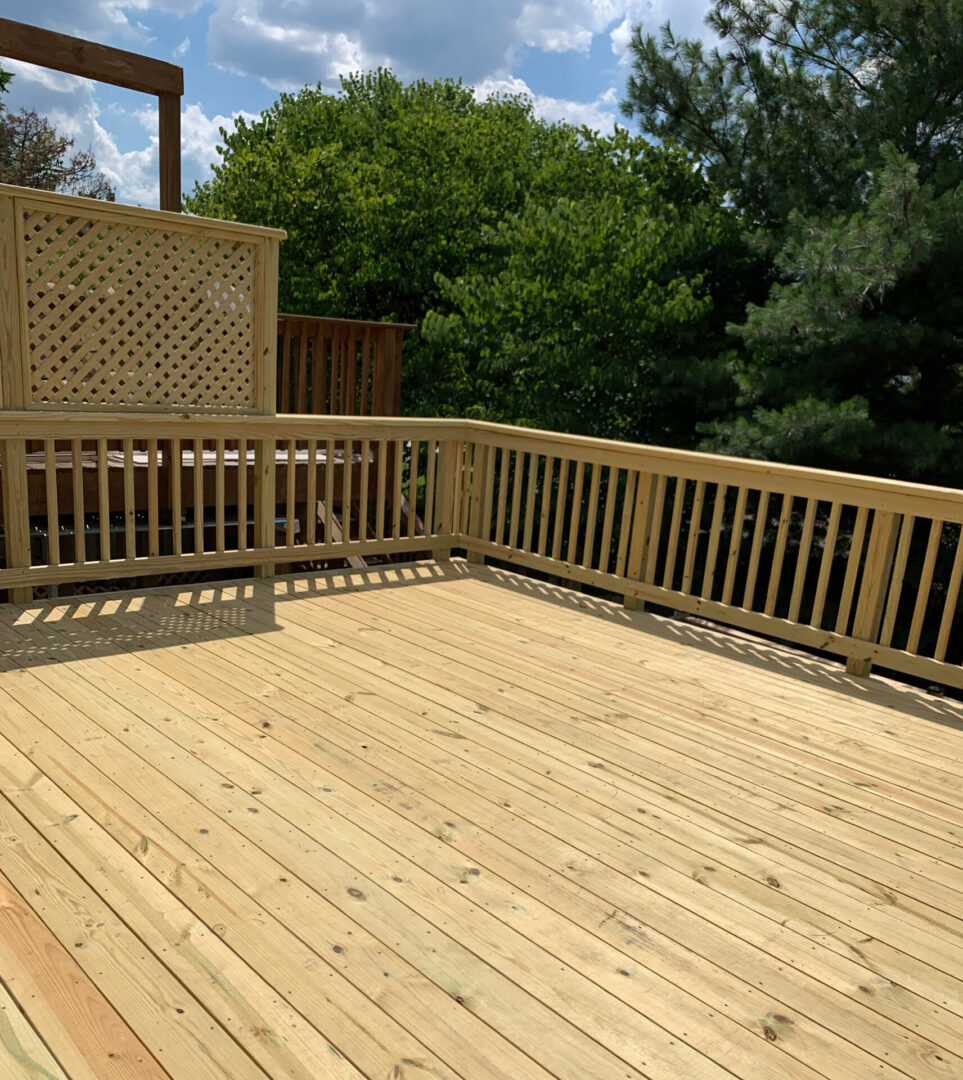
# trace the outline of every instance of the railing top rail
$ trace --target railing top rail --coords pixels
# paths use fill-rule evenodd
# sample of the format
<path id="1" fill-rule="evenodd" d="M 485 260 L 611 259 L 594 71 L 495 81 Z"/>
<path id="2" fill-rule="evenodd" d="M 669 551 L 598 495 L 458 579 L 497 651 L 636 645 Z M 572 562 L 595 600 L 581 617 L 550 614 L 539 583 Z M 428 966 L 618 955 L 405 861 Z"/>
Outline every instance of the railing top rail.
<path id="1" fill-rule="evenodd" d="M 15 198 L 31 208 L 66 214 L 86 215 L 98 219 L 123 222 L 141 226 L 164 225 L 177 232 L 219 233 L 249 240 L 256 236 L 285 239 L 286 231 L 273 228 L 141 207 L 5 184 L 0 184 L 0 198 Z"/>
<path id="2" fill-rule="evenodd" d="M 394 329 L 411 330 L 419 328 L 417 323 L 412 323 L 357 319 L 312 315 L 305 315 L 290 313 L 278 313 L 278 321 L 285 320 L 313 323 L 334 323 L 349 326 L 359 326 L 380 329 Z"/>
<path id="3" fill-rule="evenodd" d="M 557 455 L 567 448 L 573 457 L 595 458 L 602 464 L 620 463 L 635 469 L 790 494 L 803 493 L 836 500 L 862 502 L 883 509 L 903 509 L 895 503 L 899 500 L 921 501 L 924 508 L 919 512 L 950 520 L 963 521 L 963 490 L 851 473 L 708 453 L 610 440 L 474 420 L 463 420 L 470 437 L 484 440 L 485 435 L 502 445 L 508 440 L 518 448 Z"/>

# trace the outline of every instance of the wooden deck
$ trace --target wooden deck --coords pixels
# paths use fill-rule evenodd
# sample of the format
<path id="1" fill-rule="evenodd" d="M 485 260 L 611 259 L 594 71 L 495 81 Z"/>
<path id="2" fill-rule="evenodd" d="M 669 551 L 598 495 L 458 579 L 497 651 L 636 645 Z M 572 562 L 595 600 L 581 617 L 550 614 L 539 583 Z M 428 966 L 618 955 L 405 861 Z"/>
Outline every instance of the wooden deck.
<path id="1" fill-rule="evenodd" d="M 323 1080 L 450 1078 L 841 1078 L 963 1077 L 963 708 L 958 704 L 749 640 L 635 612 L 503 572 L 457 563 L 0 607 L 0 1076 L 5 1080 Z"/>

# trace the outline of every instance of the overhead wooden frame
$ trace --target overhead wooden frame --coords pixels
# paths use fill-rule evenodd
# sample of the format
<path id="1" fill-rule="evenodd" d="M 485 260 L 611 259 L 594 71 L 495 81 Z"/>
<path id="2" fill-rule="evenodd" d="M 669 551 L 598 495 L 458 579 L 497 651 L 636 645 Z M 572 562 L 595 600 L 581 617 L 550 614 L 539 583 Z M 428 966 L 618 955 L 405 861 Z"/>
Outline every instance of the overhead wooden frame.
<path id="1" fill-rule="evenodd" d="M 160 209 L 177 212 L 181 211 L 181 169 L 180 100 L 183 93 L 183 69 L 179 66 L 139 54 L 99 44 L 0 17 L 0 56 L 10 58 L 156 96 L 159 104 L 159 153 Z"/>

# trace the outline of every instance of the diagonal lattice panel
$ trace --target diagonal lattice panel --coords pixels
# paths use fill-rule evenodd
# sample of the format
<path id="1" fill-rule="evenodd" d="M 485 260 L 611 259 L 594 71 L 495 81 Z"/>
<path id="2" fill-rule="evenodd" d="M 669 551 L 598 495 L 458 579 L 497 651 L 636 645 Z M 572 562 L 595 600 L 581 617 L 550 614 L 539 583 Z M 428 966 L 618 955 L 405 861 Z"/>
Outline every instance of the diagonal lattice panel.
<path id="1" fill-rule="evenodd" d="M 111 407 L 116 405 L 235 410 L 254 409 L 254 314 L 255 245 L 219 236 L 184 233 L 114 221 L 24 209 L 23 224 L 31 401 L 34 405 Z"/>

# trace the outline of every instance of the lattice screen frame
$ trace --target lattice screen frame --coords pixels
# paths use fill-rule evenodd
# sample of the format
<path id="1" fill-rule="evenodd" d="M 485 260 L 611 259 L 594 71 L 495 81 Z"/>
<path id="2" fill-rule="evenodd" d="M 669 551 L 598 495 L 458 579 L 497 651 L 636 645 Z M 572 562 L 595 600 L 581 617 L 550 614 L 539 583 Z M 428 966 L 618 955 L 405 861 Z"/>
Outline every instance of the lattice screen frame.
<path id="1" fill-rule="evenodd" d="M 277 257 L 282 231 L 0 185 L 0 409 L 275 414 L 276 408 Z M 47 238 L 51 252 L 48 270 L 58 275 L 40 278 L 36 275 L 37 235 Z M 42 222 L 39 234 L 28 234 L 27 221 Z M 97 287 L 91 288 L 88 279 L 97 273 Z M 60 385 L 62 393 L 50 393 L 52 385 Z"/>

